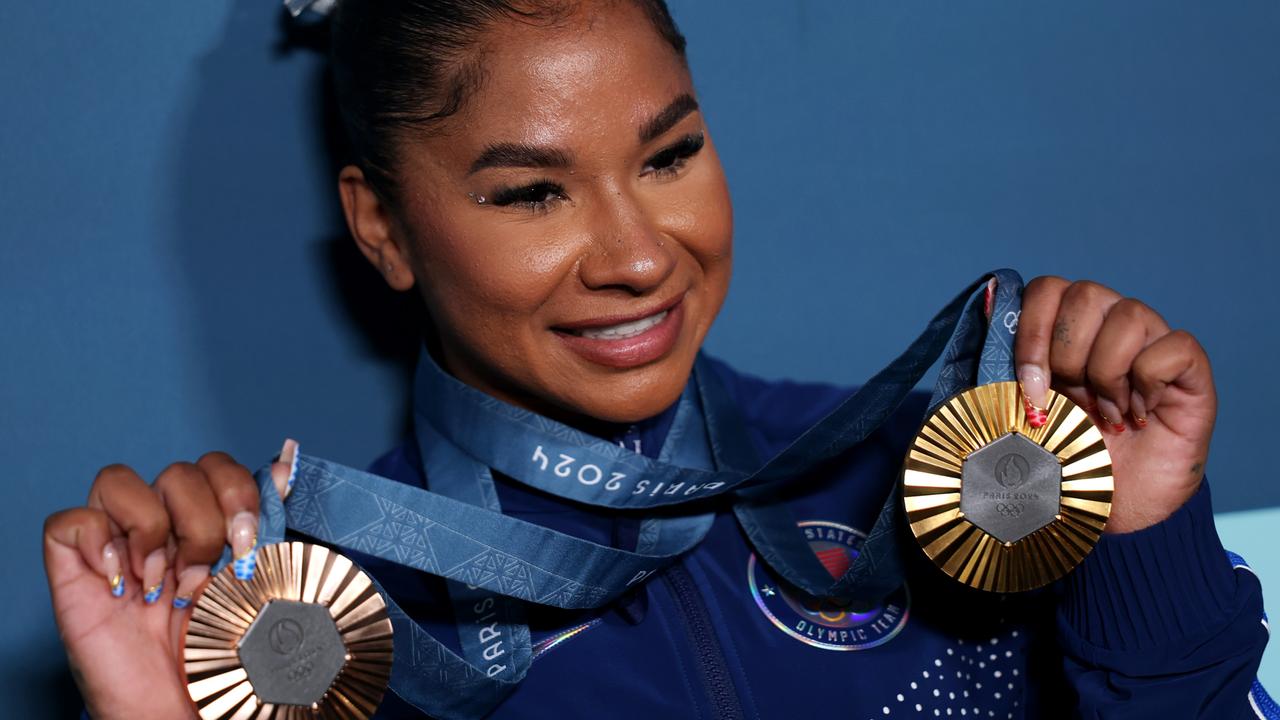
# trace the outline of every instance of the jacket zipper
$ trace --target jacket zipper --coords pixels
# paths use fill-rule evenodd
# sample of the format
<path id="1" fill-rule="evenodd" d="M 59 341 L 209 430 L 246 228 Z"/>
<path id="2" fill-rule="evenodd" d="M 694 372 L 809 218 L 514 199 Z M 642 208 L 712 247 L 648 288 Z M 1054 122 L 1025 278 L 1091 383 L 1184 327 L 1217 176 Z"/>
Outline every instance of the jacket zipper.
<path id="1" fill-rule="evenodd" d="M 714 717 L 720 720 L 742 720 L 744 715 L 708 611 L 692 578 L 683 566 L 676 564 L 667 569 L 662 577 L 675 599 L 681 611 L 680 615 L 696 655 L 702 680 L 712 708 Z"/>

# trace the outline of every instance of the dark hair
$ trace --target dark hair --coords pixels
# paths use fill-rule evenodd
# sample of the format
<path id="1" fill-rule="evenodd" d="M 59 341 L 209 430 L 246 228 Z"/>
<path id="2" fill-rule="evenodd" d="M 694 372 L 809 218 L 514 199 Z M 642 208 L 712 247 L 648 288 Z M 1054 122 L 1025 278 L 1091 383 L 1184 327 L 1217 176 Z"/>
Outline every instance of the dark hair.
<path id="1" fill-rule="evenodd" d="M 457 112 L 482 78 L 480 64 L 466 52 L 489 25 L 502 18 L 552 26 L 564 20 L 578 4 L 577 0 L 340 0 L 330 26 L 333 75 L 337 103 L 355 158 L 371 185 L 386 201 L 396 202 L 396 143 L 406 130 L 427 131 L 432 124 Z M 685 42 L 663 0 L 616 0 L 636 3 L 683 61 L 685 57 Z"/>

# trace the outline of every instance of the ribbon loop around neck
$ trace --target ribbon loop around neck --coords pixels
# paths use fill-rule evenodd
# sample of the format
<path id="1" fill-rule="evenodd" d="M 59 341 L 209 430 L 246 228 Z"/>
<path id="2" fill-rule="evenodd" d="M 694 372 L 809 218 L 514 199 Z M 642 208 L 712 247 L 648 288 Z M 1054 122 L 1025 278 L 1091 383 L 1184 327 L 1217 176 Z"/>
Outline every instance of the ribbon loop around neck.
<path id="1" fill-rule="evenodd" d="M 307 456 L 298 457 L 296 481 L 287 503 L 281 501 L 266 470 L 258 472 L 262 495 L 261 542 L 278 542 L 288 528 L 326 543 L 377 557 L 455 581 L 456 599 L 511 599 L 566 608 L 600 607 L 652 576 L 702 540 L 710 526 L 710 502 L 725 495 L 759 556 L 790 584 L 809 594 L 875 602 L 902 583 L 896 483 L 852 567 L 835 581 L 814 556 L 776 490 L 786 483 L 802 482 L 808 470 L 862 442 L 897 409 L 930 367 L 943 355 L 933 404 L 973 384 L 1013 379 L 1012 354 L 1022 283 L 1016 272 L 1000 269 L 983 277 L 945 305 L 908 349 L 778 454 L 760 464 L 731 398 L 700 355 L 682 401 L 698 400 L 684 418 L 702 433 L 682 428 L 675 437 L 706 439 L 705 449 L 684 443 L 655 460 L 483 394 L 449 376 L 424 351 L 415 385 L 415 409 L 421 433 L 429 485 L 446 492 L 433 492 Z M 503 627 L 516 639 L 513 663 L 494 674 L 479 661 L 484 649 L 464 643 L 462 658 L 412 622 L 387 596 L 397 638 L 392 690 L 435 717 L 475 718 L 487 713 L 524 675 L 528 668 L 527 631 L 515 610 L 504 614 Z M 487 476 L 492 471 L 571 501 L 629 511 L 679 505 L 688 511 L 660 521 L 646 521 L 647 534 L 636 552 L 604 546 L 501 514 Z M 996 283 L 989 300 L 983 292 L 990 278 Z"/>

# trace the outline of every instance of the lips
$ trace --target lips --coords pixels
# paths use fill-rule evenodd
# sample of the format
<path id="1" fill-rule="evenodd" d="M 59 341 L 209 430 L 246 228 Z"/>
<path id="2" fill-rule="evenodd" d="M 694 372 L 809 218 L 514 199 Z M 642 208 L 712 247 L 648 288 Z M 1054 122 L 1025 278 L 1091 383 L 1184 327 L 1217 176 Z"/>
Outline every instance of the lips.
<path id="1" fill-rule="evenodd" d="M 625 369 L 650 363 L 668 354 L 674 346 L 680 334 L 684 319 L 683 294 L 654 309 L 640 314 L 613 316 L 566 324 L 554 328 L 557 337 L 576 353 L 589 361 L 612 368 Z"/>

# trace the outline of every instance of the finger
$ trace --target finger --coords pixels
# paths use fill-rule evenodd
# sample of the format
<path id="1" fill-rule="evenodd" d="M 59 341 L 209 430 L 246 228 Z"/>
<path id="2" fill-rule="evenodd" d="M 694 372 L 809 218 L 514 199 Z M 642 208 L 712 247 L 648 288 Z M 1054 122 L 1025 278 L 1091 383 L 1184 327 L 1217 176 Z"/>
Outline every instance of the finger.
<path id="1" fill-rule="evenodd" d="M 99 509 L 80 507 L 57 512 L 47 518 L 44 527 L 44 558 L 51 591 L 55 593 L 61 583 L 80 573 L 89 572 L 102 576 L 111 594 L 116 597 L 123 596 L 125 587 L 124 570 L 118 550 L 113 539 L 110 523 L 105 512 Z"/>
<path id="2" fill-rule="evenodd" d="M 1200 344 L 1191 334 L 1177 329 L 1152 341 L 1134 360 L 1131 375 L 1135 390 L 1142 396 L 1148 413 L 1153 412 L 1165 401 L 1169 386 L 1176 386 L 1194 394 L 1213 394 L 1214 390 L 1208 357 Z"/>
<path id="3" fill-rule="evenodd" d="M 1087 363 L 1086 375 L 1097 396 L 1098 411 L 1104 421 L 1115 432 L 1123 432 L 1126 428 L 1124 417 L 1131 412 L 1132 398 L 1130 375 L 1135 358 L 1153 339 L 1168 333 L 1168 327 L 1161 316 L 1142 302 L 1126 297 L 1111 306 L 1093 343 Z M 1142 412 L 1134 417 L 1142 417 L 1145 424 L 1146 403 L 1139 403 Z"/>
<path id="4" fill-rule="evenodd" d="M 1015 365 L 1022 392 L 1028 421 L 1034 427 L 1041 427 L 1047 420 L 1045 413 L 1046 399 L 1049 383 L 1049 357 L 1053 324 L 1057 316 L 1061 296 L 1070 283 L 1061 277 L 1045 276 L 1033 279 L 1024 289 L 1014 349 Z"/>
<path id="5" fill-rule="evenodd" d="M 251 580 L 256 569 L 258 520 L 259 512 L 259 491 L 256 483 L 249 471 L 224 452 L 212 452 L 204 455 L 197 462 L 207 478 L 223 514 L 225 536 L 232 548 L 234 573 L 239 580 Z"/>
<path id="6" fill-rule="evenodd" d="M 1111 305 L 1121 298 L 1118 294 L 1106 287 L 1089 281 L 1079 281 L 1073 283 L 1062 291 L 1056 315 L 1052 322 L 1051 338 L 1049 343 L 1048 374 L 1054 388 L 1091 413 L 1096 409 L 1096 396 L 1087 381 L 1087 360 L 1097 333 Z"/>
<path id="7" fill-rule="evenodd" d="M 96 477 L 89 494 L 88 507 L 102 509 L 112 524 L 127 538 L 127 561 L 129 567 L 144 589 L 144 599 L 149 603 L 155 602 L 163 588 L 163 578 L 168 566 L 167 542 L 171 527 L 168 514 L 158 495 L 131 469 L 123 465 L 111 465 L 102 469 Z"/>
<path id="8" fill-rule="evenodd" d="M 189 463 L 175 463 L 164 470 L 153 485 L 169 513 L 175 545 L 173 560 L 176 583 L 173 605 L 180 609 L 187 607 L 198 588 L 208 578 L 211 566 L 221 554 L 225 541 L 225 519 L 204 471 L 197 465 Z"/>

